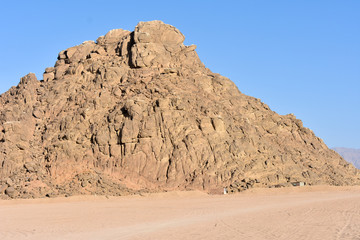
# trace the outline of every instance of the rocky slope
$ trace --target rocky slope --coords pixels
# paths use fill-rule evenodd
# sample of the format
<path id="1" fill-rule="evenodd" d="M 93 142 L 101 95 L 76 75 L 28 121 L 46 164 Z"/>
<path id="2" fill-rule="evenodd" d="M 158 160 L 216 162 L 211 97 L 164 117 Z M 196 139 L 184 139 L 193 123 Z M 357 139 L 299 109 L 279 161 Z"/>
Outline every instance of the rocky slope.
<path id="1" fill-rule="evenodd" d="M 352 164 L 357 168 L 360 169 L 360 149 L 346 148 L 340 147 L 331 148 L 334 150 L 338 153 L 347 161 Z"/>
<path id="2" fill-rule="evenodd" d="M 304 181 L 308 184 L 346 185 L 359 183 L 359 172 L 330 149 L 293 115 L 280 116 L 258 99 L 242 94 L 230 80 L 205 68 L 195 51 L 196 46 L 183 46 L 184 36 L 174 27 L 157 21 L 139 23 L 133 32 L 120 29 L 111 31 L 94 42 L 88 41 L 60 52 L 54 67 L 48 67 L 40 81 L 31 73 L 22 78 L 18 86 L 12 88 L 0 97 L 0 182 L 2 197 L 34 197 L 79 194 L 109 194 L 114 195 L 129 194 L 140 191 L 160 191 L 178 189 L 199 189 L 211 192 L 226 186 L 232 191 L 239 191 L 253 187 L 266 187 L 298 181 Z"/>

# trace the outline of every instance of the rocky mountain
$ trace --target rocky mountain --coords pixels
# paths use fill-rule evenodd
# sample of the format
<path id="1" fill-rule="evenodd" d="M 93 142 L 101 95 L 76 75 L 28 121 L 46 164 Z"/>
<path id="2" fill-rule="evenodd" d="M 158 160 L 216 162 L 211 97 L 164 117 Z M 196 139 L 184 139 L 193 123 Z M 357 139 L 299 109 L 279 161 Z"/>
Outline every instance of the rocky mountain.
<path id="1" fill-rule="evenodd" d="M 344 159 L 352 164 L 357 168 L 360 169 L 360 149 L 356 149 L 339 147 L 334 147 L 336 148 L 331 148 L 341 155 Z"/>
<path id="2" fill-rule="evenodd" d="M 113 30 L 93 41 L 88 41 L 60 52 L 54 67 L 47 67 L 40 82 L 32 72 L 23 77 L 18 85 L 0 96 L 0 176 L 1 198 L 24 198 L 78 194 L 104 194 L 117 195 L 130 194 L 142 191 L 158 191 L 198 189 L 210 192 L 228 187 L 230 191 L 240 191 L 254 187 L 265 187 L 299 181 L 314 184 L 345 185 L 360 184 L 359 171 L 345 161 L 335 152 L 330 149 L 292 114 L 282 116 L 270 110 L 268 106 L 256 98 L 242 94 L 232 81 L 207 69 L 200 60 L 195 50 L 196 45 L 184 46 L 184 35 L 176 28 L 158 21 L 139 22 L 133 32 L 120 29 Z"/>

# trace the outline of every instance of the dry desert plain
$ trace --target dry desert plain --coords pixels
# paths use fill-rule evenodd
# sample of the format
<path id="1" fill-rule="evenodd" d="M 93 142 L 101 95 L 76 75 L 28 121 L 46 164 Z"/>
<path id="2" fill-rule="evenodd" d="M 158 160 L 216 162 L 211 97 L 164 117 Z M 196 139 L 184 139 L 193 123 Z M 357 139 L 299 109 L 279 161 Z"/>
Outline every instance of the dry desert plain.
<path id="1" fill-rule="evenodd" d="M 110 197 L 98 196 L 79 196 L 64 198 L 0 201 L 0 239 L 88 239 L 207 239 L 309 239 L 360 239 L 360 187 L 318 187 L 300 187 L 276 189 L 257 189 L 249 190 L 243 193 L 223 195 L 209 195 L 199 192 L 174 192 L 151 194 L 144 196 Z"/>

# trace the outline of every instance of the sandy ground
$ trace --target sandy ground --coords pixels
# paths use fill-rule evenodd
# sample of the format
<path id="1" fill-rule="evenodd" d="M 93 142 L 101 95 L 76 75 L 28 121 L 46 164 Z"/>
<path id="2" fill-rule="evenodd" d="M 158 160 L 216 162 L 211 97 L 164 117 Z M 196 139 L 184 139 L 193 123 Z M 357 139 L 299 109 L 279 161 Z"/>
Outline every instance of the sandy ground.
<path id="1" fill-rule="evenodd" d="M 95 196 L 47 199 L 0 201 L 0 239 L 118 239 L 210 239 L 312 239 L 360 239 L 360 187 L 295 187 L 297 188 L 252 190 L 245 193 L 230 195 L 208 195 L 198 192 L 178 192 L 155 194 L 144 196 L 116 197 L 107 198 Z"/>

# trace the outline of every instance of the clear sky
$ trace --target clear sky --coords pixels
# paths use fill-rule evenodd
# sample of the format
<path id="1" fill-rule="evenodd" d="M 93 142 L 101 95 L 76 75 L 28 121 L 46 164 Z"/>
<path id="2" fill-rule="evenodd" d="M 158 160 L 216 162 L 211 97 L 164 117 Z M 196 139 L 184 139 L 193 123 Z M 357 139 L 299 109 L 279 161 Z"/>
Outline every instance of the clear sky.
<path id="1" fill-rule="evenodd" d="M 280 114 L 293 113 L 330 147 L 341 147 L 360 148 L 360 0 L 297 0 L 286 0 L 186 1 L 105 1 L 78 0 L 18 1 L 14 0 L 1 2 L 0 27 L 0 93 L 7 91 L 10 87 L 18 84 L 20 78 L 30 72 L 34 72 L 40 80 L 45 68 L 54 65 L 58 52 L 87 40 L 95 40 L 100 36 L 115 28 L 133 30 L 138 21 L 161 20 L 178 28 L 186 37 L 185 44 L 196 44 L 200 58 L 208 68 L 229 78 L 235 82 L 241 92 L 259 98 Z"/>

